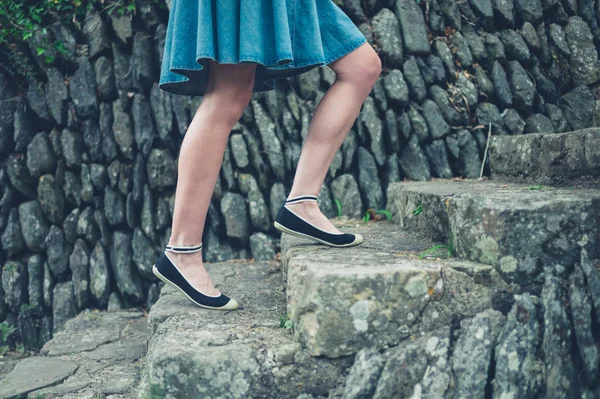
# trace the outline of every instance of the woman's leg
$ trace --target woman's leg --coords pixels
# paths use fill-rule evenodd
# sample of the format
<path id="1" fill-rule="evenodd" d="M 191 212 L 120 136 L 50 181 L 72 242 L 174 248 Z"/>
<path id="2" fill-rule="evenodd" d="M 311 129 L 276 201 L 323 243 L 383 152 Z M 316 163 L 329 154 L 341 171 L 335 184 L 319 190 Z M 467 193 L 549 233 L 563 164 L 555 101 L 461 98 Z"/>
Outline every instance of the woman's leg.
<path id="1" fill-rule="evenodd" d="M 330 165 L 357 117 L 364 101 L 368 96 L 381 72 L 381 60 L 370 44 L 366 43 L 347 55 L 329 64 L 336 74 L 336 80 L 327 91 L 316 108 L 302 150 L 289 197 L 309 194 L 318 195 L 321 186 L 325 178 Z M 286 205 L 304 218 L 326 231 L 333 233 L 341 233 L 319 209 L 316 202 L 309 201 Z"/>
<path id="2" fill-rule="evenodd" d="M 231 130 L 242 115 L 251 98 L 256 64 L 218 64 L 212 60 L 208 63 L 209 82 L 201 103 L 184 137 L 178 159 L 178 173 L 172 230 L 169 245 L 197 245 L 201 241 L 208 209 L 222 163 L 225 149 Z M 218 295 L 219 291 L 214 287 L 210 278 L 203 265 L 202 258 L 202 251 L 192 253 L 180 254 L 169 252 L 168 255 L 195 288 L 209 295 Z"/>

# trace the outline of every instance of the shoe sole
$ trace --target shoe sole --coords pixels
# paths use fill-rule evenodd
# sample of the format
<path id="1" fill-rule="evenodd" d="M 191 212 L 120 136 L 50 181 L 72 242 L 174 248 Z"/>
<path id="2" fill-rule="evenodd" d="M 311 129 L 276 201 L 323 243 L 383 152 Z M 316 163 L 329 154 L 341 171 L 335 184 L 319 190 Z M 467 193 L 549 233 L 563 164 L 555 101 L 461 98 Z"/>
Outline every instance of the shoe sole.
<path id="1" fill-rule="evenodd" d="M 234 307 L 228 307 L 229 303 L 223 307 L 213 307 L 201 304 L 197 302 L 193 299 L 183 290 L 178 286 L 170 281 L 161 274 L 158 270 L 154 264 L 152 270 L 155 276 L 165 283 L 172 287 L 176 289 L 180 292 L 191 301 L 198 306 L 202 308 L 214 310 L 233 310 L 238 309 L 239 305 L 235 300 L 236 306 Z M 232 297 L 230 300 L 234 300 Z"/>
<path id="2" fill-rule="evenodd" d="M 348 247 L 357 245 L 365 241 L 361 235 L 355 234 L 355 236 L 359 236 L 361 238 L 357 243 L 356 241 L 348 244 L 339 244 L 341 245 L 331 243 L 309 235 L 291 230 L 285 227 L 279 223 L 275 221 L 274 223 L 274 227 L 279 230 L 288 234 L 302 238 L 310 239 L 329 246 L 336 247 Z"/>

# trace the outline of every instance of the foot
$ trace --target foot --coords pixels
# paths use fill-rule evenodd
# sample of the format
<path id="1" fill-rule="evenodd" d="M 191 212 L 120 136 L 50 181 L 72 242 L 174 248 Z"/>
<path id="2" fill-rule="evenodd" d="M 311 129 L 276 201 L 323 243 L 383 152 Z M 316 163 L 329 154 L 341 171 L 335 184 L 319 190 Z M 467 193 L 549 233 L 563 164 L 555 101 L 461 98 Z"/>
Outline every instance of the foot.
<path id="1" fill-rule="evenodd" d="M 179 253 L 167 252 L 167 255 L 180 271 L 189 283 L 197 290 L 209 296 L 220 296 L 220 291 L 215 288 L 208 273 L 203 265 L 202 258 L 202 251 L 197 252 L 189 253 Z"/>
<path id="2" fill-rule="evenodd" d="M 332 223 L 320 210 L 316 201 L 306 201 L 292 204 L 287 204 L 286 207 L 307 221 L 315 225 L 328 233 L 337 234 L 343 233 L 332 224 Z"/>

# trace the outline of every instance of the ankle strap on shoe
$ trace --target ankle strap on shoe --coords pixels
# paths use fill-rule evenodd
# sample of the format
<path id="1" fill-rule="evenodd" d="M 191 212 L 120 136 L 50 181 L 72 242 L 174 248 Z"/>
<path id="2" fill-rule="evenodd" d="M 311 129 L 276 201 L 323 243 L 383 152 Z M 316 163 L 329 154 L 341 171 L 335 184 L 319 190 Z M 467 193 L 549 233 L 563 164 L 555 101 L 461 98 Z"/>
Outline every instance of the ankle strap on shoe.
<path id="1" fill-rule="evenodd" d="M 292 197 L 288 197 L 285 202 L 286 204 L 290 204 L 302 202 L 307 201 L 317 201 L 319 196 L 315 195 L 302 195 L 300 196 Z"/>
<path id="2" fill-rule="evenodd" d="M 191 253 L 199 251 L 202 249 L 202 243 L 198 244 L 200 245 L 187 246 L 183 246 L 167 245 L 165 250 L 168 251 L 176 253 Z"/>

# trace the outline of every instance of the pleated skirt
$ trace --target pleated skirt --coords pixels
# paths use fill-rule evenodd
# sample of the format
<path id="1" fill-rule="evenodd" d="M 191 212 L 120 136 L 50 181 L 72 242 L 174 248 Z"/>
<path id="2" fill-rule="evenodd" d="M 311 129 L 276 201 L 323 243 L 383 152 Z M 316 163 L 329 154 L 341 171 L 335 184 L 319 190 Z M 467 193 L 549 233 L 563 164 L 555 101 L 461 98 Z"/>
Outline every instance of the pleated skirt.
<path id="1" fill-rule="evenodd" d="M 366 38 L 349 17 L 331 0 L 173 0 L 169 18 L 161 67 L 160 88 L 171 93 L 190 95 L 203 95 L 207 84 L 207 64 L 209 59 L 224 64 L 257 63 L 253 92 L 272 90 L 275 86 L 275 80 L 303 73 L 315 67 L 328 64 L 342 57 L 366 42 Z"/>

